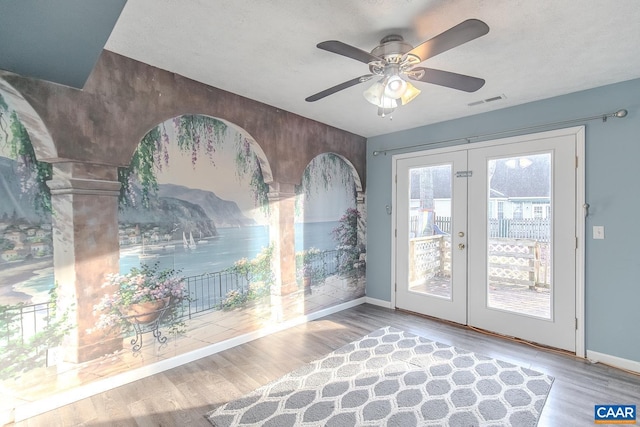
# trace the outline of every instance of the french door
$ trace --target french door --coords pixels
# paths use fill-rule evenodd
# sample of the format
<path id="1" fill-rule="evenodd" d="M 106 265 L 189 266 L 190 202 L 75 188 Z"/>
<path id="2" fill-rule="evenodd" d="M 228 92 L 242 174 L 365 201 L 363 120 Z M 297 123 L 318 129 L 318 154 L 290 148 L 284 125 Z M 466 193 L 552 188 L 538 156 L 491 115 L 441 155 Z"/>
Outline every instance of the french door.
<path id="1" fill-rule="evenodd" d="M 582 188 L 577 176 L 576 159 L 580 140 L 574 132 L 556 131 L 447 149 L 434 150 L 393 157 L 396 176 L 395 197 L 395 306 L 404 309 L 572 351 L 576 350 L 576 273 L 577 225 L 576 220 L 577 188 Z"/>
<path id="2" fill-rule="evenodd" d="M 467 253 L 466 249 L 467 211 L 467 180 L 456 178 L 458 172 L 467 170 L 467 154 L 464 150 L 446 153 L 420 156 L 399 160 L 397 171 L 397 230 L 396 307 L 441 318 L 463 324 L 467 324 Z"/>

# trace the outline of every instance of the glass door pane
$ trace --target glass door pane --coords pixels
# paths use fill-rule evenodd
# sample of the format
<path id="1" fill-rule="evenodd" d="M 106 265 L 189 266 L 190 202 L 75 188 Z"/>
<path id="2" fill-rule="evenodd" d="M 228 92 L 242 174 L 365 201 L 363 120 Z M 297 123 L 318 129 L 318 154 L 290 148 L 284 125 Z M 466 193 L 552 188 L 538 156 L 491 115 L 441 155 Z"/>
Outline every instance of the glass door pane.
<path id="1" fill-rule="evenodd" d="M 488 274 L 487 307 L 551 320 L 551 218 L 549 214 L 553 210 L 551 192 L 551 153 L 538 154 L 490 159 L 487 161 L 488 209 L 487 270 Z"/>
<path id="2" fill-rule="evenodd" d="M 452 298 L 451 267 L 452 181 L 452 164 L 417 167 L 409 169 L 410 186 L 409 211 L 410 215 L 409 240 L 409 281 L 408 286 L 410 291 L 447 299 Z"/>

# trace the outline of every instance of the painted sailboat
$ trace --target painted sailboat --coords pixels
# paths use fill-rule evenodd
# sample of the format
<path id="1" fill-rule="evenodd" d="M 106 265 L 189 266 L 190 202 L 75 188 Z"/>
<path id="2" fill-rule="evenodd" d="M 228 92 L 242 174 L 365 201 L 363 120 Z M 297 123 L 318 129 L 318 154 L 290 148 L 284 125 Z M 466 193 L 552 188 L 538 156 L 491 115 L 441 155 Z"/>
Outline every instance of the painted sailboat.
<path id="1" fill-rule="evenodd" d="M 203 238 L 202 233 L 202 231 L 199 231 L 199 240 L 196 242 L 199 244 L 204 244 L 208 243 L 208 240 Z"/>
<path id="2" fill-rule="evenodd" d="M 195 249 L 196 247 L 196 243 L 191 232 L 190 231 L 189 245 L 189 249 Z"/>
<path id="3" fill-rule="evenodd" d="M 183 232 L 183 247 L 186 249 L 194 249 L 196 248 L 196 244 L 194 240 L 191 231 L 189 240 L 187 240 L 185 232 Z"/>
<path id="4" fill-rule="evenodd" d="M 143 236 L 142 241 L 142 245 L 141 252 L 138 256 L 141 261 L 146 261 L 156 259 L 160 256 L 157 254 L 146 253 L 145 243 L 145 239 Z"/>

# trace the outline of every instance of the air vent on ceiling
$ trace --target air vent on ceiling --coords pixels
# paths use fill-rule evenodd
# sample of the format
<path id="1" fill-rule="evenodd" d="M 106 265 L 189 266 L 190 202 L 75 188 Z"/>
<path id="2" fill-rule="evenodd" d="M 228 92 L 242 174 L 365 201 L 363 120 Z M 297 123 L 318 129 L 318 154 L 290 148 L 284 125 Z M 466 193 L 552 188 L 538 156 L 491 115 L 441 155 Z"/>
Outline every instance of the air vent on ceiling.
<path id="1" fill-rule="evenodd" d="M 494 102 L 499 100 L 506 99 L 506 96 L 504 94 L 497 96 L 488 98 L 481 100 L 475 101 L 468 104 L 468 106 L 475 106 L 480 105 L 485 103 Z"/>

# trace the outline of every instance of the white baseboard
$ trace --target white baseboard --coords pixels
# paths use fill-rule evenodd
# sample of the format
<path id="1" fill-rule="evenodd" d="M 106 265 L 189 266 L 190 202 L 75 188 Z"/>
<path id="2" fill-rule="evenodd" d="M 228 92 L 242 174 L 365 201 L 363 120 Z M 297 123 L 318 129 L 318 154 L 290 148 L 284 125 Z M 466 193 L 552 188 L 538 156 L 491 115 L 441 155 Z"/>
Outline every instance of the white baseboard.
<path id="1" fill-rule="evenodd" d="M 281 323 L 270 326 L 262 329 L 201 348 L 187 353 L 140 368 L 135 369 L 65 391 L 46 398 L 15 407 L 12 415 L 8 410 L 6 414 L 0 414 L 0 420 L 9 417 L 8 421 L 18 422 L 80 400 L 179 366 L 277 332 L 350 308 L 366 303 L 366 297 L 362 297 Z"/>
<path id="2" fill-rule="evenodd" d="M 390 301 L 387 301 L 373 298 L 369 297 L 365 297 L 365 302 L 374 305 L 386 308 L 393 308 Z"/>
<path id="3" fill-rule="evenodd" d="M 640 361 L 635 361 L 614 356 L 589 350 L 586 351 L 587 359 L 593 362 L 598 363 L 602 363 L 627 370 L 634 371 L 632 372 L 640 373 Z"/>

